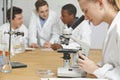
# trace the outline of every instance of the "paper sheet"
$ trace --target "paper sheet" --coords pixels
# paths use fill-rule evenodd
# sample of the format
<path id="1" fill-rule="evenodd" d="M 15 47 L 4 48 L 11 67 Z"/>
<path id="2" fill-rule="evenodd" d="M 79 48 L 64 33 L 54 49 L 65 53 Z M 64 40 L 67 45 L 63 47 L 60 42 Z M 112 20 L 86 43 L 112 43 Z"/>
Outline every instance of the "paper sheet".
<path id="1" fill-rule="evenodd" d="M 109 80 L 107 79 L 101 79 L 89 78 L 42 78 L 39 80 Z"/>
<path id="2" fill-rule="evenodd" d="M 53 51 L 53 49 L 49 48 L 41 48 L 41 51 Z"/>
<path id="3" fill-rule="evenodd" d="M 36 49 L 34 48 L 28 48 L 30 47 L 24 49 L 27 51 L 32 51 Z"/>

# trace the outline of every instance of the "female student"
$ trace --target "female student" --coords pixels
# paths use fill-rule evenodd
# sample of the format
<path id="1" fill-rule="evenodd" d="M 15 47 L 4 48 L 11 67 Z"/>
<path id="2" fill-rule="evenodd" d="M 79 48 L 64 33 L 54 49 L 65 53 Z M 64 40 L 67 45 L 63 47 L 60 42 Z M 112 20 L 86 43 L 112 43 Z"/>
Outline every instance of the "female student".
<path id="1" fill-rule="evenodd" d="M 81 54 L 78 54 L 84 59 L 78 59 L 78 64 L 80 69 L 84 70 L 89 73 L 94 74 L 96 77 L 101 78 L 106 78 L 112 80 L 119 80 L 120 78 L 120 0 L 78 0 L 81 8 L 85 15 L 85 18 L 91 22 L 95 25 L 97 25 L 101 23 L 101 22 L 105 22 L 109 24 L 109 25 L 106 38 L 103 46 L 103 53 L 101 66 L 98 67 L 93 61 Z"/>

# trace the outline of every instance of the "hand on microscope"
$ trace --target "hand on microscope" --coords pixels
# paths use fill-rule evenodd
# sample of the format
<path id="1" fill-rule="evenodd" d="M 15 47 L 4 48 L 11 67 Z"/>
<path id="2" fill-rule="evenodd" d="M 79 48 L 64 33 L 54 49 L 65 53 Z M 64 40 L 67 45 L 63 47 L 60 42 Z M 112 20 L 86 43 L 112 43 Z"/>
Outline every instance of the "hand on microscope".
<path id="1" fill-rule="evenodd" d="M 93 73 L 97 68 L 98 70 L 98 67 L 94 62 L 84 55 L 80 53 L 79 52 L 79 56 L 80 56 L 78 60 L 78 65 L 79 69 L 83 70 L 89 73 Z"/>
<path id="2" fill-rule="evenodd" d="M 63 48 L 62 45 L 58 44 L 59 43 L 55 43 L 51 45 L 51 47 L 53 50 L 57 50 L 58 49 Z"/>

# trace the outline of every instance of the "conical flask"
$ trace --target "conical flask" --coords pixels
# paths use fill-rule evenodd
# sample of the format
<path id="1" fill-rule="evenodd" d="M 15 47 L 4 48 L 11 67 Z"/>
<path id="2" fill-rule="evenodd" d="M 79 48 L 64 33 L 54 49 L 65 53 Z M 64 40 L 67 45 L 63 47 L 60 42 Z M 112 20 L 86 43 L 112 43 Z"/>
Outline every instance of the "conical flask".
<path id="1" fill-rule="evenodd" d="M 0 53 L 2 54 L 1 57 L 2 55 L 1 59 L 0 63 L 1 61 L 1 70 L 0 71 L 4 73 L 8 73 L 12 71 L 10 60 L 10 58 L 9 60 L 10 56 L 9 51 L 5 48 L 8 48 L 5 46 L 8 46 L 4 43 L 0 43 Z"/>

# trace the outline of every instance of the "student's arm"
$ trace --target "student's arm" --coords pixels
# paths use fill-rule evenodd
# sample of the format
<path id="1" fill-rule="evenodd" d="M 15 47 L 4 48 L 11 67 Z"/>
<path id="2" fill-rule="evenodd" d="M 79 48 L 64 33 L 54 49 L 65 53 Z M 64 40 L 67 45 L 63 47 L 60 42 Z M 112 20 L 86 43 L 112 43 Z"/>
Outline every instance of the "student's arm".
<path id="1" fill-rule="evenodd" d="M 32 44 L 36 44 L 37 46 L 37 28 L 36 19 L 36 15 L 33 11 L 32 13 L 29 24 L 28 32 L 29 34 L 28 33 L 29 39 L 29 46 L 32 46 Z"/>

